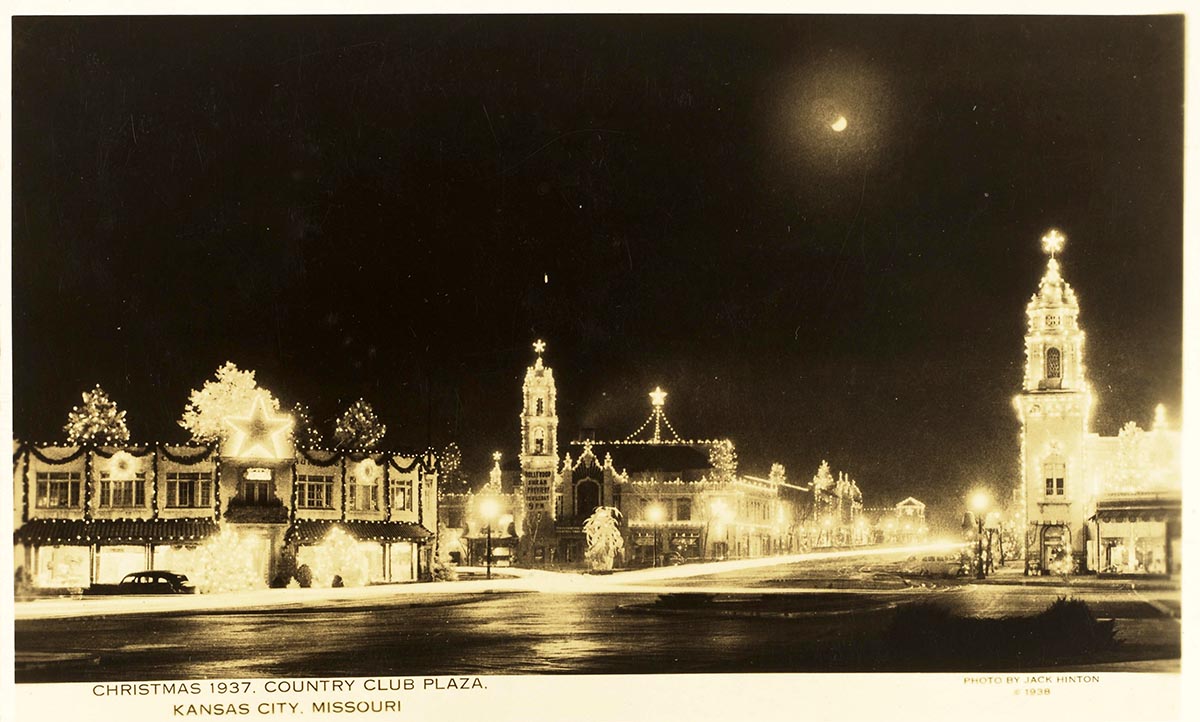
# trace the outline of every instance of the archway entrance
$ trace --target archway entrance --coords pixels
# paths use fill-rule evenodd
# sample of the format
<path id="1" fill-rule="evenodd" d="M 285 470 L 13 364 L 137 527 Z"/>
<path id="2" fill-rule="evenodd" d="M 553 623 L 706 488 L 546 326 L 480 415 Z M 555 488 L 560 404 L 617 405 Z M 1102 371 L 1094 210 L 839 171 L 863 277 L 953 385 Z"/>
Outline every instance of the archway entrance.
<path id="1" fill-rule="evenodd" d="M 576 516 L 581 517 L 586 517 L 591 515 L 600 504 L 600 485 L 594 480 L 586 479 L 577 483 L 575 490 L 576 507 L 575 512 Z"/>

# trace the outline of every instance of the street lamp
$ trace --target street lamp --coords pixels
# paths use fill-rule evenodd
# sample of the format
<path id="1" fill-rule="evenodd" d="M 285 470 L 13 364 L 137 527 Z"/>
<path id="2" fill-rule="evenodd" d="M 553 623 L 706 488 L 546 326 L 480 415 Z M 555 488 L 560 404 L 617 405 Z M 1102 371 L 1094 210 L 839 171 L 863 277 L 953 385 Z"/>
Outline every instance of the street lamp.
<path id="1" fill-rule="evenodd" d="M 499 513 L 499 502 L 495 499 L 490 497 L 482 500 L 480 504 L 480 514 L 486 524 L 486 578 L 491 580 L 492 556 L 492 526 Z"/>
<path id="2" fill-rule="evenodd" d="M 645 514 L 647 520 L 654 524 L 654 541 L 653 564 L 655 567 L 659 566 L 659 546 L 660 542 L 659 535 L 660 525 L 665 517 L 665 508 L 660 504 L 656 502 L 647 507 Z"/>
<path id="3" fill-rule="evenodd" d="M 988 507 L 990 499 L 987 491 L 979 490 L 974 493 L 971 498 L 971 508 L 974 513 L 977 525 L 977 559 L 978 563 L 977 576 L 978 579 L 984 579 L 986 575 L 985 566 L 983 556 L 983 534 L 985 513 Z"/>

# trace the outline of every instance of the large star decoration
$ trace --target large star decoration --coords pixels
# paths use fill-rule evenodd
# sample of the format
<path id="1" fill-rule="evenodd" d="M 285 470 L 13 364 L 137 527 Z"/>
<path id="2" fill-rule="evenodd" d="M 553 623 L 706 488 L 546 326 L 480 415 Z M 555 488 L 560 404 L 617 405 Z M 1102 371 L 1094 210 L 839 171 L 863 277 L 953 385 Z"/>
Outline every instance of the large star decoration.
<path id="1" fill-rule="evenodd" d="M 543 354 L 546 348 L 545 342 L 538 338 L 533 344 L 533 348 L 536 354 L 541 355 Z"/>
<path id="2" fill-rule="evenodd" d="M 1062 250 L 1064 244 L 1066 239 L 1057 229 L 1052 229 L 1043 236 L 1041 240 L 1043 251 L 1053 257 Z"/>
<path id="3" fill-rule="evenodd" d="M 655 390 L 649 393 L 650 399 L 651 397 L 652 406 L 657 407 L 662 407 L 665 403 L 665 399 L 668 394 L 659 387 L 656 387 Z"/>
<path id="4" fill-rule="evenodd" d="M 257 395 L 248 415 L 241 417 L 226 417 L 224 421 L 234 430 L 229 442 L 228 451 L 230 456 L 246 458 L 280 458 L 286 455 L 286 437 L 294 422 L 288 416 L 272 416 L 268 410 L 264 396 Z"/>

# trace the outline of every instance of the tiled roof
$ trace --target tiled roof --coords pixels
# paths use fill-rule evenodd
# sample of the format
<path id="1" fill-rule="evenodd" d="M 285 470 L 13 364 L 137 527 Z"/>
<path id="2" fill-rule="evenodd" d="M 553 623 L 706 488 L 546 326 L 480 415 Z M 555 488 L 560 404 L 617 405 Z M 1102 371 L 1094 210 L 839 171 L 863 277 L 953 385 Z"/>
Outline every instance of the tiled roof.
<path id="1" fill-rule="evenodd" d="M 334 526 L 340 527 L 359 541 L 423 541 L 432 536 L 431 532 L 418 523 L 353 520 L 343 521 L 321 520 L 297 520 L 288 530 L 287 537 L 301 544 L 319 543 Z"/>
<path id="2" fill-rule="evenodd" d="M 140 543 L 195 541 L 203 540 L 217 533 L 220 527 L 211 519 L 119 519 L 91 520 L 35 519 L 28 522 L 15 531 L 14 538 L 17 542 L 32 544 L 66 544 L 127 542 Z"/>

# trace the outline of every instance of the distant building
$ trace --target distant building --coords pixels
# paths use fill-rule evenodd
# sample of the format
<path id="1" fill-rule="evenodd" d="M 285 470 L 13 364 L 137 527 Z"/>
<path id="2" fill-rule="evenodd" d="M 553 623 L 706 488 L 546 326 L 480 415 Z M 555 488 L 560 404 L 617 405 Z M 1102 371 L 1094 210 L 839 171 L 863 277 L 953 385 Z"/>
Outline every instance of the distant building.
<path id="1" fill-rule="evenodd" d="M 887 545 L 902 545 L 923 543 L 928 540 L 929 530 L 925 515 L 926 505 L 911 496 L 897 503 L 894 507 L 867 510 L 868 515 L 872 517 L 872 536 L 875 543 Z"/>
<path id="2" fill-rule="evenodd" d="M 514 528 L 519 536 L 518 555 L 523 563 L 538 565 L 583 565 L 586 546 L 583 523 L 600 506 L 615 507 L 620 513 L 625 549 L 617 564 L 626 566 L 690 560 L 767 555 L 799 549 L 797 526 L 810 510 L 795 507 L 780 491 L 786 486 L 780 472 L 764 479 L 737 473 L 733 444 L 724 440 L 682 440 L 664 413 L 667 392 L 657 389 L 650 393 L 651 413 L 640 427 L 626 438 L 614 440 L 583 439 L 571 442 L 572 452 L 560 456 L 557 393 L 553 371 L 544 362 L 545 343 L 534 344 L 535 361 L 526 371 L 522 392 L 520 455 L 502 468 L 501 496 L 515 505 Z M 849 519 L 855 516 L 853 500 L 850 479 L 844 479 L 844 512 Z"/>
<path id="3" fill-rule="evenodd" d="M 1056 256 L 1064 238 L 1053 230 L 1042 242 L 1050 257 L 1039 287 L 1026 308 L 1025 365 L 1022 389 L 1014 401 L 1021 424 L 1021 460 L 1020 507 L 1024 517 L 1027 570 L 1032 573 L 1084 570 L 1106 573 L 1144 573 L 1175 574 L 1180 571 L 1181 505 L 1180 432 L 1169 427 L 1164 407 L 1158 406 L 1152 428 L 1146 432 L 1130 421 L 1117 437 L 1101 437 L 1090 430 L 1095 398 L 1087 377 L 1079 302 L 1073 289 L 1062 277 Z"/>
<path id="4" fill-rule="evenodd" d="M 500 453 L 496 452 L 493 457 L 494 465 L 490 473 L 488 483 L 478 490 L 461 493 L 442 494 L 439 506 L 439 553 L 441 561 L 455 565 L 483 566 L 487 564 L 489 545 L 493 564 L 508 565 L 512 563 L 517 551 L 525 511 L 522 497 L 516 493 L 504 491 L 501 484 Z"/>
<path id="5" fill-rule="evenodd" d="M 271 428 L 272 418 L 254 417 L 251 432 L 266 432 L 261 439 L 246 438 L 223 445 L 132 444 L 88 447 L 16 442 L 14 449 L 15 563 L 34 587 L 68 589 L 119 581 L 126 573 L 157 568 L 185 573 L 202 588 L 218 586 L 265 587 L 285 571 L 307 564 L 317 585 L 334 583 L 335 574 L 346 585 L 413 580 L 427 576 L 432 560 L 429 528 L 437 517 L 437 463 L 432 453 L 405 454 L 391 452 L 294 448 Z"/>

